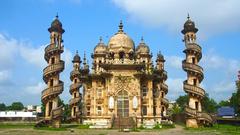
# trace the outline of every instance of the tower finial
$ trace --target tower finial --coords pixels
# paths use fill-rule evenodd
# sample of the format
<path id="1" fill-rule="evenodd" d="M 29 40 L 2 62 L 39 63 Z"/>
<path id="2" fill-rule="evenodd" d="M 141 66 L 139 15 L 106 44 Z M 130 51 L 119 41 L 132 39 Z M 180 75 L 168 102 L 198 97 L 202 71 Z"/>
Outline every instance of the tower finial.
<path id="1" fill-rule="evenodd" d="M 58 13 L 57 11 L 56 18 L 57 20 L 59 16 L 58 17 Z"/>
<path id="2" fill-rule="evenodd" d="M 189 12 L 187 18 L 189 21 L 190 17 Z"/>
<path id="3" fill-rule="evenodd" d="M 119 28 L 118 32 L 123 32 L 123 24 L 121 19 L 120 21 Z"/>
<path id="4" fill-rule="evenodd" d="M 84 56 L 83 61 L 84 59 L 83 64 L 86 65 L 86 52 L 84 50 Z"/>

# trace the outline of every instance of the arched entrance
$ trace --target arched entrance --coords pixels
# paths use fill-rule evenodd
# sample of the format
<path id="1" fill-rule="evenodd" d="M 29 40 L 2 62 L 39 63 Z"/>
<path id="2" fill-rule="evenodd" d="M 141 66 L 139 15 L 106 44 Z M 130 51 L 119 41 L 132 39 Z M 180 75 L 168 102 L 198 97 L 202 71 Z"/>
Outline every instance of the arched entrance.
<path id="1" fill-rule="evenodd" d="M 127 91 L 123 90 L 119 92 L 117 96 L 118 96 L 117 101 L 117 116 L 122 117 L 128 117 L 129 115 L 129 100 Z"/>

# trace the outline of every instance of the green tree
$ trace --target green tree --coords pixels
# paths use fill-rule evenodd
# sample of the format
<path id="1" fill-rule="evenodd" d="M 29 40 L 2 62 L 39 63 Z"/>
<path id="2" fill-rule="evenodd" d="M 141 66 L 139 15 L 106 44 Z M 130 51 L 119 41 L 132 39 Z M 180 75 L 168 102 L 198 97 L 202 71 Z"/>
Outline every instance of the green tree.
<path id="1" fill-rule="evenodd" d="M 175 103 L 175 105 L 174 103 L 171 111 L 171 114 L 177 114 L 181 113 L 181 108 L 178 106 L 179 105 Z"/>
<path id="2" fill-rule="evenodd" d="M 215 101 L 214 99 L 210 99 L 207 93 L 206 94 L 202 100 L 202 107 L 203 111 L 208 113 L 212 113 L 216 112 L 217 108 L 217 104 L 218 105 Z M 176 101 L 176 102 L 180 108 L 180 112 L 183 112 L 186 105 L 188 105 L 189 98 L 188 95 L 183 95 L 185 96 L 179 96 L 179 97 Z"/>
<path id="3" fill-rule="evenodd" d="M 40 116 L 45 116 L 45 107 L 46 109 L 45 104 L 42 103 L 41 106 L 41 110 L 42 112 Z"/>
<path id="4" fill-rule="evenodd" d="M 189 98 L 188 95 L 183 95 L 185 96 L 179 96 L 177 100 L 176 99 L 176 104 L 179 106 L 180 110 L 180 112 L 183 112 L 186 105 L 188 105 Z"/>
<path id="5" fill-rule="evenodd" d="M 217 110 L 218 105 L 215 101 L 214 99 L 210 98 L 209 97 L 208 93 L 206 93 L 202 101 L 202 108 L 204 112 L 211 113 L 215 113 Z"/>
<path id="6" fill-rule="evenodd" d="M 232 98 L 231 96 L 230 102 L 232 106 L 235 110 L 235 111 L 239 116 L 240 114 L 240 81 L 236 81 L 236 89 L 237 89 L 236 93 L 233 93 Z"/>
<path id="7" fill-rule="evenodd" d="M 0 111 L 5 111 L 7 108 L 5 104 L 4 103 L 0 103 Z"/>
<path id="8" fill-rule="evenodd" d="M 10 110 L 23 110 L 24 108 L 23 104 L 20 102 L 13 102 L 11 106 L 10 105 Z"/>
<path id="9" fill-rule="evenodd" d="M 227 101 L 223 100 L 219 102 L 218 106 L 221 107 L 227 106 L 231 106 L 230 101 Z"/>

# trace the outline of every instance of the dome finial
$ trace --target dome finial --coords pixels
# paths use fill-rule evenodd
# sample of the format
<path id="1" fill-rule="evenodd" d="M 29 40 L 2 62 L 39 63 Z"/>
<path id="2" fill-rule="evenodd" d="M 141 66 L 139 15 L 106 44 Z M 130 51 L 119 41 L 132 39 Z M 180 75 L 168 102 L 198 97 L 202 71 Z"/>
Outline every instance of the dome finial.
<path id="1" fill-rule="evenodd" d="M 141 43 L 144 43 L 144 39 L 142 35 L 141 38 Z"/>
<path id="2" fill-rule="evenodd" d="M 99 37 L 99 42 L 102 43 L 102 36 Z"/>
<path id="3" fill-rule="evenodd" d="M 78 50 L 76 50 L 76 54 L 78 54 Z"/>
<path id="4" fill-rule="evenodd" d="M 119 28 L 118 32 L 123 32 L 123 24 L 121 19 L 120 21 Z"/>

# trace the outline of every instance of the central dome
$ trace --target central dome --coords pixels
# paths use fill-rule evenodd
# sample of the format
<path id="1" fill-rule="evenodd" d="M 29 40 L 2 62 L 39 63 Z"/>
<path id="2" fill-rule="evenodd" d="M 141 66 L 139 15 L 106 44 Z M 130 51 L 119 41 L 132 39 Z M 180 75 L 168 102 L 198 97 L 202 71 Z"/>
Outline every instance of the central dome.
<path id="1" fill-rule="evenodd" d="M 132 39 L 125 33 L 123 31 L 123 26 L 122 22 L 120 22 L 119 29 L 117 33 L 113 36 L 110 39 L 108 45 L 108 47 L 110 50 L 123 49 L 125 50 L 126 48 L 129 52 L 129 50 L 134 50 L 135 46 L 134 48 L 134 43 Z"/>

